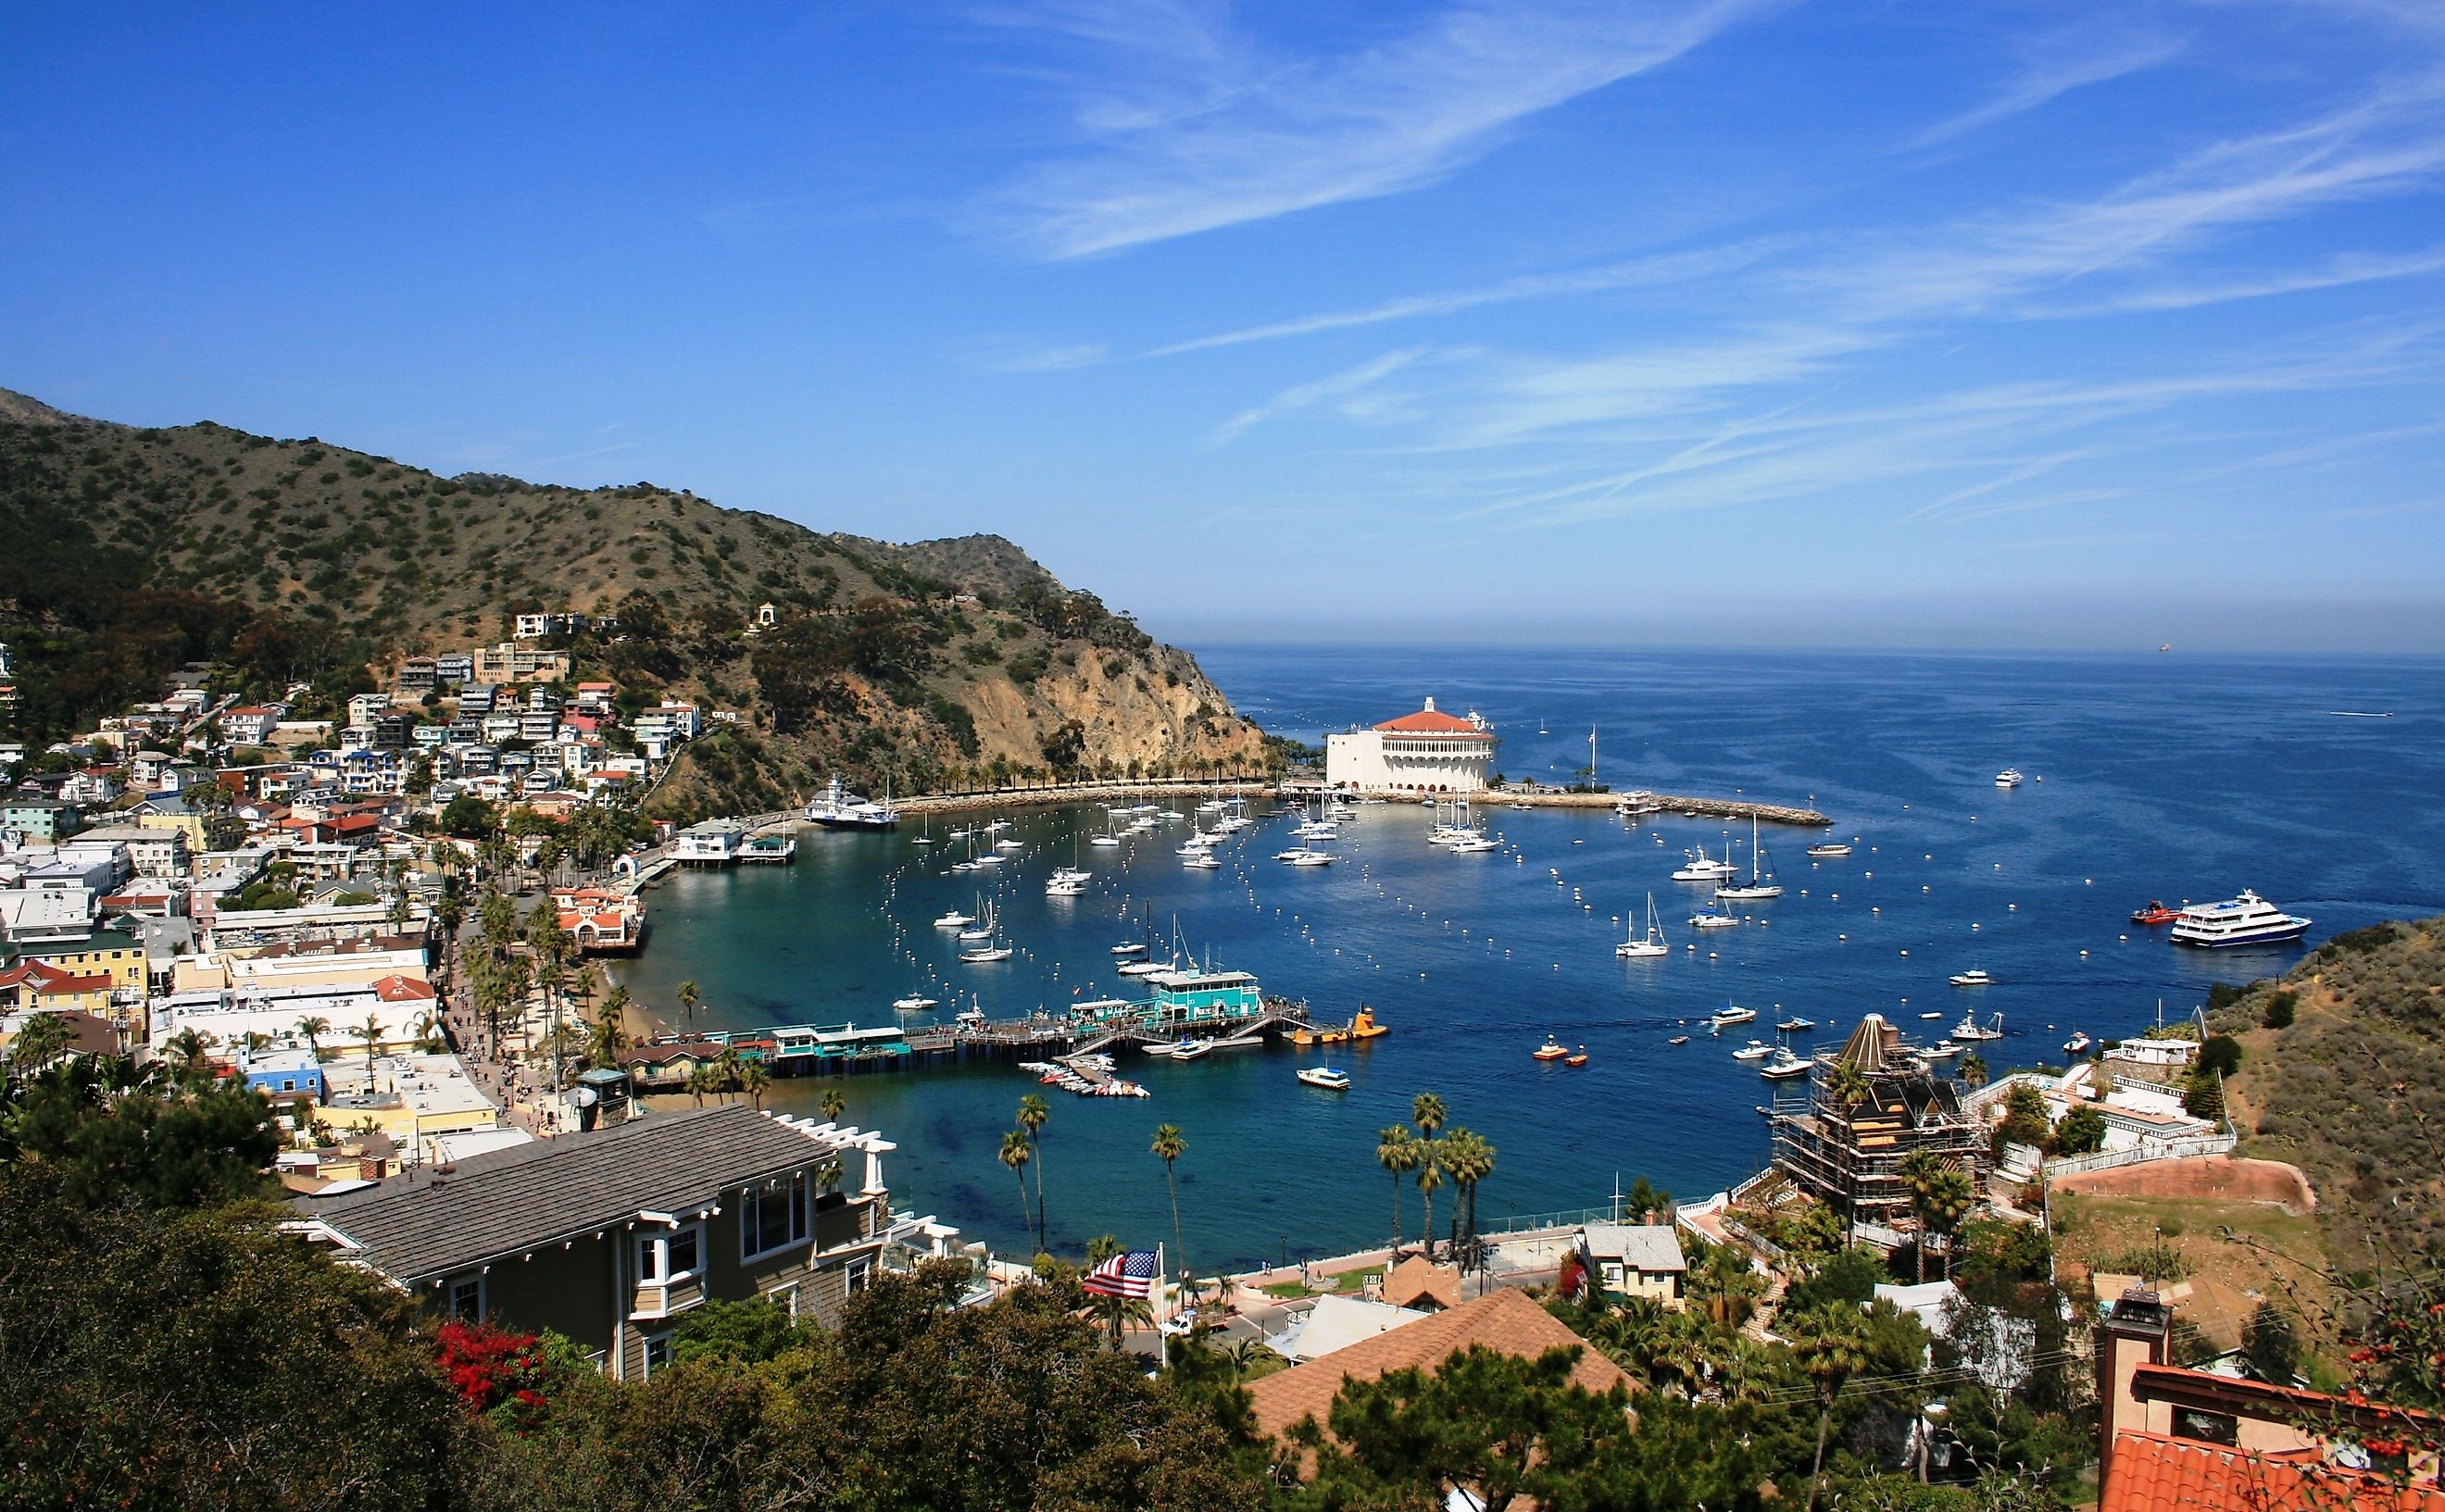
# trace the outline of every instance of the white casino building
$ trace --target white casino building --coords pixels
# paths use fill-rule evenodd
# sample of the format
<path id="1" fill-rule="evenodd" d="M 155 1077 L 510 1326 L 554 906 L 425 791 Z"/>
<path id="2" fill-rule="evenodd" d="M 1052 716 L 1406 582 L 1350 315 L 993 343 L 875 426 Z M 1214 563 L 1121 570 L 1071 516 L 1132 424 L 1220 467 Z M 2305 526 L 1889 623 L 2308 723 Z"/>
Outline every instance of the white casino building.
<path id="1" fill-rule="evenodd" d="M 1498 739 L 1485 720 L 1472 711 L 1465 719 L 1438 711 L 1429 697 L 1421 711 L 1380 723 L 1370 729 L 1331 734 L 1326 737 L 1326 782 L 1331 788 L 1366 793 L 1472 793 L 1484 790 Z"/>

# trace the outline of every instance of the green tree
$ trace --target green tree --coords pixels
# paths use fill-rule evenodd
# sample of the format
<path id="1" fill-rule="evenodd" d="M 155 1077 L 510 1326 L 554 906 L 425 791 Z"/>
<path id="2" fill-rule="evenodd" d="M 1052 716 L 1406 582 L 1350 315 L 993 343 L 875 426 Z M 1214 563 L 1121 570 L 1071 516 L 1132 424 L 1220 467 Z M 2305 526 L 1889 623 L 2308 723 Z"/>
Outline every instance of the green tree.
<path id="1" fill-rule="evenodd" d="M 1474 1131 L 1455 1125 L 1441 1137 L 1441 1162 L 1456 1187 L 1455 1216 L 1464 1264 L 1473 1263 L 1476 1224 L 1476 1192 L 1479 1185 L 1493 1173 L 1497 1153 L 1495 1146 Z"/>
<path id="2" fill-rule="evenodd" d="M 1380 1131 L 1376 1154 L 1379 1162 L 1391 1177 L 1393 1204 L 1392 1255 L 1397 1257 L 1401 1246 L 1401 1199 L 1404 1178 L 1416 1167 L 1420 1154 L 1417 1140 L 1407 1125 L 1392 1125 Z"/>
<path id="3" fill-rule="evenodd" d="M 2060 1155 L 2074 1155 L 2096 1151 L 2102 1148 L 2107 1130 L 2104 1115 L 2093 1106 L 2082 1104 L 2073 1108 L 2056 1124 L 2053 1136 L 2054 1151 Z"/>
<path id="4" fill-rule="evenodd" d="M 692 980 L 681 981 L 676 990 L 676 998 L 685 1018 L 692 1020 L 701 1004 L 701 995 L 697 983 Z"/>
<path id="5" fill-rule="evenodd" d="M 26 1015 L 8 1048 L 11 1068 L 21 1074 L 31 1074 L 40 1072 L 64 1055 L 74 1046 L 74 1034 L 64 1014 L 46 1011 Z"/>
<path id="6" fill-rule="evenodd" d="M 1440 1141 L 1421 1141 L 1419 1163 L 1415 1178 L 1424 1204 L 1423 1231 L 1427 1253 L 1430 1260 L 1434 1253 L 1432 1226 L 1433 1194 L 1445 1184 L 1446 1172 L 1442 1162 L 1443 1152 Z"/>
<path id="7" fill-rule="evenodd" d="M 846 1094 L 839 1089 L 827 1087 L 820 1095 L 819 1104 L 822 1114 L 826 1121 L 838 1124 L 845 1114 L 847 1106 Z"/>
<path id="8" fill-rule="evenodd" d="M 1783 1320 L 1782 1327 L 1793 1345 L 1799 1364 L 1815 1388 L 1820 1409 L 1808 1495 L 1803 1506 L 1810 1512 L 1816 1507 L 1835 1404 L 1845 1382 L 1867 1365 L 1866 1343 L 1859 1314 L 1841 1306 L 1824 1306 Z"/>
<path id="9" fill-rule="evenodd" d="M 1042 1132 L 1049 1120 L 1049 1106 L 1040 1094 L 1027 1093 L 1020 1100 L 1017 1114 L 1017 1124 L 1027 1134 L 1036 1167 L 1036 1187 L 1038 1253 L 1049 1252 L 1049 1231 L 1044 1196 L 1041 1152 Z"/>
<path id="10" fill-rule="evenodd" d="M 1017 1181 L 1022 1204 L 1022 1224 L 1032 1235 L 1035 1231 L 1025 1170 L 1034 1154 L 1033 1146 L 1024 1129 L 1015 1129 L 1004 1133 L 998 1157 L 1014 1174 Z"/>
<path id="11" fill-rule="evenodd" d="M 739 1072 L 739 1089 L 750 1100 L 753 1106 L 760 1112 L 762 1100 L 770 1089 L 771 1074 L 759 1058 L 745 1064 Z"/>
<path id="12" fill-rule="evenodd" d="M 383 1039 L 385 1030 L 378 1015 L 369 1011 L 365 1020 L 348 1029 L 348 1034 L 364 1042 L 368 1074 L 372 1073 L 375 1062 L 375 1053 Z"/>
<path id="13" fill-rule="evenodd" d="M 1826 1076 L 1827 1092 L 1838 1109 L 1848 1110 L 1866 1100 L 1870 1092 L 1869 1080 L 1858 1065 L 1847 1058 L 1837 1061 Z"/>
<path id="14" fill-rule="evenodd" d="M 1178 1199 L 1175 1165 L 1187 1147 L 1184 1132 L 1176 1126 L 1167 1122 L 1157 1127 L 1148 1149 L 1163 1163 L 1174 1221 L 1178 1262 L 1184 1271 L 1189 1270 Z"/>
<path id="15" fill-rule="evenodd" d="M 2299 1367 L 2300 1353 L 2297 1338 L 2287 1316 L 2270 1301 L 2261 1301 L 2245 1326 L 2243 1340 L 2245 1356 L 2250 1375 L 2256 1380 L 2277 1386 L 2291 1386 Z"/>

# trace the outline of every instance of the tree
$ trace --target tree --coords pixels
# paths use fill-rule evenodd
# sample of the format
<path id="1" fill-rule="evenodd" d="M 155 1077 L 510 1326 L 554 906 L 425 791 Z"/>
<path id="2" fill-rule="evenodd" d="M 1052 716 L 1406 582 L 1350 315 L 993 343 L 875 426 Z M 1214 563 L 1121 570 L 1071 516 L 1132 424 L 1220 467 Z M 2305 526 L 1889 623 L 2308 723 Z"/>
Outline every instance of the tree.
<path id="1" fill-rule="evenodd" d="M 1433 1193 L 1444 1185 L 1446 1174 L 1442 1162 L 1443 1151 L 1438 1141 L 1422 1141 L 1416 1179 L 1424 1205 L 1423 1233 L 1427 1256 L 1431 1261 L 1435 1249 L 1432 1229 Z"/>
<path id="2" fill-rule="evenodd" d="M 1049 1252 L 1049 1225 L 1047 1222 L 1043 1185 L 1043 1168 L 1040 1156 L 1042 1131 L 1049 1121 L 1049 1107 L 1041 1094 L 1028 1093 L 1021 1098 L 1017 1114 L 1017 1123 L 1027 1135 L 1036 1163 L 1036 1184 L 1037 1243 L 1039 1253 Z"/>
<path id="3" fill-rule="evenodd" d="M 2248 1368 L 2252 1378 L 2271 1385 L 2290 1387 L 2298 1369 L 2300 1350 L 2288 1317 L 2270 1301 L 2261 1301 L 2244 1329 L 2243 1344 Z"/>
<path id="4" fill-rule="evenodd" d="M 1898 1169 L 1908 1194 L 1911 1210 L 1920 1225 L 1921 1241 L 1913 1246 L 1916 1261 L 1916 1281 L 1925 1282 L 1924 1266 L 1930 1194 L 1946 1168 L 1943 1158 L 1933 1150 L 1919 1148 L 1905 1154 L 1899 1164 Z"/>
<path id="5" fill-rule="evenodd" d="M 699 1108 L 702 1107 L 706 1096 L 719 1094 L 723 1086 L 722 1073 L 711 1063 L 700 1063 L 691 1067 L 685 1079 L 685 1089 Z"/>
<path id="6" fill-rule="evenodd" d="M 1175 1235 L 1179 1262 L 1184 1271 L 1189 1270 L 1177 1192 L 1175 1163 L 1187 1148 L 1184 1132 L 1175 1125 L 1164 1122 L 1155 1131 L 1148 1149 L 1163 1163 L 1175 1223 Z"/>
<path id="7" fill-rule="evenodd" d="M 2210 1037 L 2201 1046 L 2195 1065 L 2199 1074 L 2229 1077 L 2237 1073 L 2242 1063 L 2243 1050 L 2239 1041 L 2231 1036 L 2219 1034 Z"/>
<path id="8" fill-rule="evenodd" d="M 1866 1100 L 1870 1091 L 1868 1079 L 1858 1065 L 1847 1058 L 1837 1061 L 1827 1076 L 1827 1090 L 1837 1106 L 1846 1111 Z"/>
<path id="9" fill-rule="evenodd" d="M 1422 1138 L 1432 1141 L 1446 1120 L 1446 1107 L 1440 1096 L 1428 1092 L 1414 1096 L 1412 1106 L 1412 1120 Z"/>
<path id="10" fill-rule="evenodd" d="M 1973 1180 L 1966 1171 L 1948 1167 L 1937 1175 L 1923 1201 L 1922 1215 L 1922 1249 L 1926 1234 L 1932 1233 L 1946 1238 L 1948 1276 L 1950 1271 L 1950 1238 L 1975 1206 L 1975 1189 Z"/>
<path id="11" fill-rule="evenodd" d="M 1990 1073 L 1988 1066 L 1983 1056 L 1973 1051 L 1965 1055 L 1959 1066 L 1959 1076 L 1966 1086 L 1973 1090 L 1983 1087 L 1988 1083 Z"/>
<path id="12" fill-rule="evenodd" d="M 760 1113 L 762 1098 L 770 1089 L 771 1074 L 759 1058 L 745 1064 L 739 1073 L 739 1088 L 753 1105 Z"/>
<path id="13" fill-rule="evenodd" d="M 1391 1177 L 1393 1204 L 1393 1221 L 1391 1253 L 1397 1257 L 1401 1244 L 1401 1195 L 1405 1176 L 1416 1168 L 1420 1153 L 1417 1141 L 1407 1125 L 1392 1125 L 1381 1130 L 1376 1154 L 1379 1162 Z"/>
<path id="14" fill-rule="evenodd" d="M 9 1047 L 10 1066 L 21 1074 L 31 1074 L 40 1072 L 64 1055 L 74 1046 L 75 1036 L 64 1014 L 45 1011 L 26 1015 Z"/>
<path id="15" fill-rule="evenodd" d="M 483 840 L 495 836 L 500 823 L 499 813 L 493 804 L 471 793 L 461 793 L 443 808 L 437 818 L 438 827 L 447 835 L 465 840 Z"/>
<path id="16" fill-rule="evenodd" d="M 1463 1243 L 1462 1254 L 1464 1267 L 1472 1261 L 1476 1230 L 1476 1193 L 1479 1184 L 1493 1173 L 1497 1148 L 1474 1131 L 1455 1126 L 1441 1138 L 1441 1163 L 1459 1190 L 1455 1204 L 1455 1224 Z"/>
<path id="17" fill-rule="evenodd" d="M 2054 1151 L 2060 1155 L 2072 1155 L 2091 1152 L 2101 1149 L 2108 1128 L 2102 1113 L 2093 1106 L 2082 1104 L 2072 1108 L 2055 1126 L 2053 1140 Z"/>
<path id="18" fill-rule="evenodd" d="M 819 1106 L 825 1120 L 837 1124 L 845 1114 L 847 1104 L 846 1094 L 839 1088 L 827 1088 L 820 1095 Z"/>
<path id="19" fill-rule="evenodd" d="M 692 980 L 681 981 L 676 990 L 676 997 L 684 1017 L 692 1020 L 701 1004 L 701 995 L 697 983 Z"/>
<path id="20" fill-rule="evenodd" d="M 1015 1129 L 1005 1133 L 1001 1142 L 999 1158 L 1014 1174 L 1017 1181 L 1022 1204 L 1023 1227 L 1034 1233 L 1025 1168 L 1033 1157 L 1034 1148 L 1024 1129 Z"/>
<path id="21" fill-rule="evenodd" d="M 1862 1326 L 1857 1311 L 1834 1305 L 1811 1309 L 1797 1318 L 1784 1318 L 1782 1328 L 1792 1341 L 1801 1369 L 1815 1386 L 1820 1409 L 1809 1491 L 1804 1506 L 1810 1512 L 1816 1507 L 1834 1405 L 1845 1382 L 1867 1364 Z"/>
<path id="22" fill-rule="evenodd" d="M 377 1014 L 369 1012 L 365 1019 L 348 1030 L 349 1035 L 362 1040 L 364 1046 L 367 1071 L 370 1076 L 374 1067 L 376 1051 L 385 1033 L 384 1027 Z"/>

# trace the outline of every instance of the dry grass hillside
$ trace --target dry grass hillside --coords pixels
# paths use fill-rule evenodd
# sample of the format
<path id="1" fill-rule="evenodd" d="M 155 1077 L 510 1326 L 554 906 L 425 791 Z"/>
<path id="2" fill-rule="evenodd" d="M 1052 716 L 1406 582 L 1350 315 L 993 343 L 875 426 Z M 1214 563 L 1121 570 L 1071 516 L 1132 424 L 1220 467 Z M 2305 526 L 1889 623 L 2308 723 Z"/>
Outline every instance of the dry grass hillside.
<path id="1" fill-rule="evenodd" d="M 2247 1136 L 2244 1153 L 2297 1164 L 2315 1185 L 2328 1254 L 2346 1274 L 2395 1275 L 2445 1262 L 2445 918 L 2380 925 L 2340 936 L 2314 951 L 2282 980 L 2263 981 L 2211 1005 L 2211 1028 L 2238 1036 L 2245 1050 L 2241 1071 L 2227 1083 L 2232 1119 Z"/>
<path id="2" fill-rule="evenodd" d="M 903 546 L 824 532 L 649 483 L 585 491 L 477 474 L 449 477 L 317 439 L 271 439 L 211 423 L 150 430 L 77 418 L 0 390 L 0 629 L 18 651 L 27 731 L 46 736 L 133 695 L 166 658 L 215 660 L 253 684 L 383 682 L 401 658 L 502 641 L 518 610 L 565 608 L 623 617 L 622 634 L 580 636 L 571 646 L 580 669 L 745 711 L 749 725 L 725 749 L 710 743 L 674 775 L 663 801 L 683 810 L 788 798 L 835 767 L 908 791 L 1028 769 L 1192 774 L 1262 768 L 1264 743 L 1184 652 L 1156 644 L 1090 593 L 1066 588 L 1011 542 L 987 534 Z M 755 609 L 771 603 L 784 622 L 778 634 L 747 634 Z"/>

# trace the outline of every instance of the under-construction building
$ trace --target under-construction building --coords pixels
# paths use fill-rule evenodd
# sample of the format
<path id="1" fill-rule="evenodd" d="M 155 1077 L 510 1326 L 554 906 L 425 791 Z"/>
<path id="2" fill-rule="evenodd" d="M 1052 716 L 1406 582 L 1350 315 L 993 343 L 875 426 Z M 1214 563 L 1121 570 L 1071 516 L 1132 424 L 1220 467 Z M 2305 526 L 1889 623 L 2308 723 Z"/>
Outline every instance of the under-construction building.
<path id="1" fill-rule="evenodd" d="M 1929 1150 L 1969 1176 L 1976 1190 L 1984 1194 L 1988 1135 L 1982 1117 L 1962 1106 L 1958 1086 L 1906 1044 L 1898 1029 L 1873 1013 L 1864 1017 L 1839 1051 L 1816 1055 L 1805 1098 L 1780 1099 L 1772 1114 L 1775 1167 L 1792 1185 L 1831 1204 L 1850 1222 L 1859 1238 L 1884 1238 L 1870 1229 L 1883 1229 L 1894 1243 L 1912 1224 L 1910 1190 L 1900 1166 L 1913 1151 Z"/>

